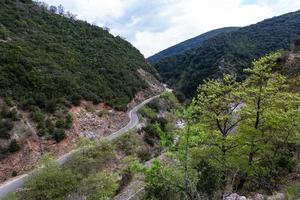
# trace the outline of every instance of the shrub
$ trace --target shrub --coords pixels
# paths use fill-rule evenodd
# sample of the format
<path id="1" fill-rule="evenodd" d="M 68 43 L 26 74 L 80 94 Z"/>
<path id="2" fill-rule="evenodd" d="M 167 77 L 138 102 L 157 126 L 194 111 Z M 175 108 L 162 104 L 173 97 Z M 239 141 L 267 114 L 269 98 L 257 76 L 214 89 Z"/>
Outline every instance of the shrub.
<path id="1" fill-rule="evenodd" d="M 154 146 L 155 143 L 160 139 L 159 132 L 156 125 L 148 125 L 141 130 L 143 130 L 145 134 L 144 135 L 144 141 L 148 144 L 152 146 Z"/>
<path id="2" fill-rule="evenodd" d="M 293 200 L 298 198 L 300 193 L 299 185 L 289 185 L 291 186 L 287 186 L 284 190 L 285 196 L 287 200 Z"/>
<path id="3" fill-rule="evenodd" d="M 105 199 L 109 199 L 113 197 L 118 188 L 117 177 L 114 175 L 103 172 L 99 172 L 101 173 L 92 174 L 87 178 L 84 180 L 79 189 L 81 194 L 83 194 L 89 198 L 87 199 L 94 200 Z"/>
<path id="4" fill-rule="evenodd" d="M 151 120 L 156 118 L 157 114 L 155 111 L 150 108 L 149 108 L 146 106 L 145 106 L 141 108 L 139 112 L 142 116 L 146 118 Z"/>
<path id="5" fill-rule="evenodd" d="M 44 114 L 38 109 L 34 108 L 32 112 L 31 113 L 31 117 L 35 122 L 40 123 L 44 122 L 45 118 Z"/>
<path id="6" fill-rule="evenodd" d="M 58 130 L 55 130 L 53 137 L 53 138 L 57 143 L 61 141 L 66 138 L 66 135 L 65 130 L 61 129 L 56 129 Z"/>
<path id="7" fill-rule="evenodd" d="M 73 121 L 73 117 L 71 113 L 69 113 L 66 115 L 65 122 L 65 127 L 66 129 L 70 129 L 72 126 Z"/>
<path id="8" fill-rule="evenodd" d="M 13 171 L 11 175 L 13 177 L 15 177 L 19 174 L 15 171 Z"/>
<path id="9" fill-rule="evenodd" d="M 60 128 L 61 129 L 65 127 L 65 121 L 63 117 L 61 116 L 59 117 L 58 117 L 55 124 L 56 128 Z"/>
<path id="10" fill-rule="evenodd" d="M 16 139 L 13 139 L 10 143 L 8 147 L 8 151 L 11 153 L 14 153 L 20 150 L 21 147 L 18 143 Z"/>
<path id="11" fill-rule="evenodd" d="M 75 106 L 79 106 L 80 104 L 80 102 L 82 98 L 80 95 L 76 94 L 75 94 L 73 95 L 72 95 L 70 99 L 71 103 Z"/>
<path id="12" fill-rule="evenodd" d="M 153 157 L 152 156 L 150 151 L 151 150 L 144 147 L 142 147 L 138 149 L 137 154 L 137 155 L 141 162 L 144 162 L 149 160 Z"/>
<path id="13" fill-rule="evenodd" d="M 69 170 L 64 170 L 59 167 L 55 165 L 51 165 L 46 167 L 31 175 L 27 180 L 25 184 L 25 189 L 21 193 L 22 198 L 26 199 L 43 200 L 62 200 L 66 199 L 66 197 L 70 192 L 74 191 L 77 186 L 77 181 L 75 175 Z"/>
<path id="14" fill-rule="evenodd" d="M 55 127 L 51 119 L 49 118 L 48 118 L 45 123 L 45 128 L 46 128 L 48 133 L 51 134 L 53 134 L 55 130 Z"/>
<path id="15" fill-rule="evenodd" d="M 118 149 L 125 152 L 126 155 L 130 155 L 135 153 L 138 146 L 138 141 L 135 135 L 131 134 L 132 133 L 127 133 L 122 136 L 116 141 L 116 145 Z"/>

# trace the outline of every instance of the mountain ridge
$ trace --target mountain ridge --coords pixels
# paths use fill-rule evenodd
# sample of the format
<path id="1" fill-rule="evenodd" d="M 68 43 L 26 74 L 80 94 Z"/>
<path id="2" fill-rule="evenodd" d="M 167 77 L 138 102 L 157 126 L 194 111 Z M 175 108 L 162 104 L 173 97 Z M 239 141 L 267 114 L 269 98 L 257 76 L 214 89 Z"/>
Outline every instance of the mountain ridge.
<path id="1" fill-rule="evenodd" d="M 223 33 L 225 33 L 237 30 L 241 27 L 225 27 L 223 28 L 215 29 L 204 33 L 202 34 L 174 45 L 153 55 L 146 59 L 152 64 L 155 64 L 160 61 L 160 60 L 170 56 L 176 55 L 184 52 L 185 51 L 195 48 L 201 45 L 204 41 Z"/>
<path id="2" fill-rule="evenodd" d="M 300 22 L 300 11 L 289 13 L 276 17 L 270 18 L 256 24 L 244 27 L 236 31 L 222 34 L 205 41 L 197 48 L 186 51 L 184 53 L 166 58 L 154 65 L 160 74 L 164 82 L 165 82 L 175 89 L 180 93 L 189 98 L 193 97 L 199 84 L 203 83 L 203 80 L 210 78 L 216 78 L 222 75 L 224 72 L 236 74 L 238 80 L 243 79 L 244 74 L 243 69 L 251 66 L 252 60 L 257 59 L 268 53 L 278 50 L 288 50 L 292 49 L 292 45 L 296 39 L 300 36 L 300 28 L 298 25 Z"/>

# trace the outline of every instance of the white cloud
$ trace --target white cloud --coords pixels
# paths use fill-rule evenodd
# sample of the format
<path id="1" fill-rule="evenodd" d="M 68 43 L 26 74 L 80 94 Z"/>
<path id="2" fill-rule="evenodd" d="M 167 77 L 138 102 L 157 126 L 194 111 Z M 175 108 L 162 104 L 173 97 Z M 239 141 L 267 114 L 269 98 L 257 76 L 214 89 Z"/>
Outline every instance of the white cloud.
<path id="1" fill-rule="evenodd" d="M 120 35 L 126 38 L 146 56 L 149 56 L 157 52 L 177 43 L 213 29 L 228 26 L 243 26 L 255 23 L 264 19 L 300 9 L 300 0 L 108 0 L 44 0 L 51 5 L 64 5 L 66 9 L 76 14 L 81 19 L 96 23 L 101 26 L 105 25 L 111 27 L 112 33 Z"/>

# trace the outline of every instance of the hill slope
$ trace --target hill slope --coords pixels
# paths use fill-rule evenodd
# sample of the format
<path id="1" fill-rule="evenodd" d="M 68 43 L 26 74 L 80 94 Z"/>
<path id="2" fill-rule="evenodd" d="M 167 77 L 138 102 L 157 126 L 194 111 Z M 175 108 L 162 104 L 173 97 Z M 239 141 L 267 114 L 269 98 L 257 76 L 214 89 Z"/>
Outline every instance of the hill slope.
<path id="1" fill-rule="evenodd" d="M 150 63 L 155 64 L 161 60 L 167 57 L 182 53 L 187 50 L 198 47 L 199 46 L 205 41 L 220 34 L 225 33 L 226 33 L 240 29 L 237 27 L 223 27 L 225 28 L 216 29 L 205 33 L 198 36 L 185 41 L 173 46 L 166 49 L 152 56 L 147 59 Z"/>
<path id="2" fill-rule="evenodd" d="M 29 0 L 2 0 L 0 4 L 0 55 L 0 97 L 12 98 L 25 108 L 36 104 L 42 109 L 51 105 L 68 104 L 68 101 L 76 105 L 80 99 L 91 100 L 95 102 L 105 102 L 116 108 L 125 109 L 135 94 L 147 85 L 139 76 L 137 71 L 140 67 L 151 72 L 156 72 L 145 60 L 138 50 L 129 43 L 119 37 L 115 37 L 105 30 L 82 21 L 71 19 L 52 13 L 43 7 L 37 5 Z"/>
<path id="3" fill-rule="evenodd" d="M 164 81 L 177 90 L 182 92 L 187 97 L 192 97 L 195 93 L 198 86 L 205 78 L 218 76 L 223 72 L 236 73 L 240 79 L 243 76 L 242 69 L 248 67 L 253 59 L 256 59 L 270 52 L 282 49 L 288 50 L 291 49 L 293 43 L 296 38 L 300 36 L 300 11 L 289 13 L 284 15 L 266 20 L 256 24 L 245 27 L 233 32 L 223 34 L 210 39 L 206 41 L 198 48 L 190 50 L 178 55 L 172 56 L 162 60 L 154 66 L 158 70 Z"/>

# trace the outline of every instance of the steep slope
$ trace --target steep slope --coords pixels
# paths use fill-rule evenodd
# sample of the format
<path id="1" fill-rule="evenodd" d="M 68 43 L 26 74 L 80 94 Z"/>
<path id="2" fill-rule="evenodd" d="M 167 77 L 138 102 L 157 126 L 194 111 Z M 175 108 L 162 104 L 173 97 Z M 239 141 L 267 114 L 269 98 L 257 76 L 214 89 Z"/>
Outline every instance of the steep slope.
<path id="1" fill-rule="evenodd" d="M 216 29 L 205 33 L 198 36 L 185 41 L 173 46 L 166 49 L 152 56 L 147 59 L 151 64 L 155 64 L 159 62 L 161 60 L 167 57 L 175 55 L 182 53 L 187 50 L 198 47 L 199 46 L 205 41 L 220 34 L 225 33 L 231 32 L 240 29 L 237 27 L 223 27 L 225 28 Z"/>
<path id="2" fill-rule="evenodd" d="M 217 77 L 223 72 L 233 73 L 237 75 L 240 80 L 243 76 L 242 69 L 250 66 L 252 60 L 260 57 L 270 52 L 282 49 L 287 50 L 291 49 L 295 39 L 300 36 L 300 11 L 299 11 L 262 21 L 259 23 L 245 27 L 233 32 L 223 34 L 210 39 L 206 41 L 198 48 L 190 50 L 178 55 L 172 56 L 162 60 L 155 65 L 164 81 L 170 85 L 178 91 L 182 92 L 187 97 L 192 97 L 195 93 L 198 86 L 205 79 L 209 77 Z"/>
<path id="3" fill-rule="evenodd" d="M 146 99 L 159 93 L 165 88 L 157 79 L 157 72 L 131 44 L 119 37 L 115 37 L 106 30 L 83 21 L 76 20 L 71 13 L 63 13 L 61 7 L 57 13 L 57 8 L 51 7 L 29 0 L 0 0 L 0 154 L 0 182 L 25 171 L 28 167 L 33 166 L 44 153 L 49 152 L 56 156 L 66 153 L 74 148 L 77 140 L 81 136 L 90 135 L 100 137 L 110 134 L 126 125 L 128 118 L 124 111 Z M 145 80 L 140 71 L 146 72 L 148 78 L 152 77 L 156 82 Z"/>
<path id="4" fill-rule="evenodd" d="M 0 96 L 12 98 L 26 107 L 33 105 L 37 105 L 43 109 L 49 104 L 53 105 L 70 102 L 76 104 L 81 99 L 91 100 L 95 102 L 105 102 L 116 108 L 125 109 L 128 104 L 137 92 L 148 86 L 139 76 L 137 69 L 142 68 L 151 72 L 156 71 L 146 63 L 144 58 L 137 49 L 130 44 L 119 37 L 115 37 L 105 30 L 82 21 L 67 18 L 51 12 L 44 7 L 39 6 L 29 0 L 25 1 L 11 0 L 2 0 L 0 4 L 0 55 Z"/>

